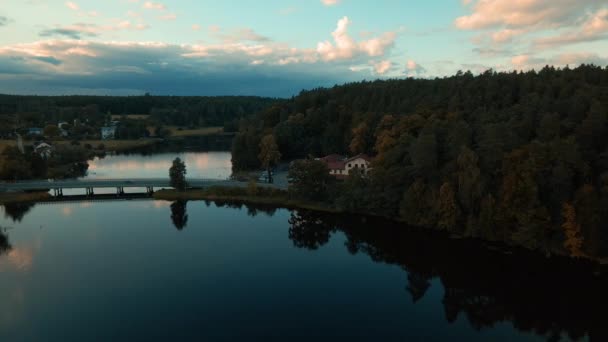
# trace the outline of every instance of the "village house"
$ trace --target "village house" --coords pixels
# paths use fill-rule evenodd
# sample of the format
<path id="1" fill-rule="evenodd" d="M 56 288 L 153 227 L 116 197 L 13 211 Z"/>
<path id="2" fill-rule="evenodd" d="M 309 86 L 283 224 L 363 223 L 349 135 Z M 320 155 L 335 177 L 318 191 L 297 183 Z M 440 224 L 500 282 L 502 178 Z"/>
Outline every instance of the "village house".
<path id="1" fill-rule="evenodd" d="M 329 170 L 329 173 L 337 178 L 343 178 L 349 175 L 353 169 L 359 169 L 363 175 L 368 173 L 370 169 L 371 158 L 364 154 L 360 154 L 350 158 L 347 158 L 337 154 L 332 154 L 317 160 L 324 161 L 327 165 Z"/>
<path id="2" fill-rule="evenodd" d="M 46 159 L 50 158 L 52 155 L 53 151 L 53 147 L 49 144 L 45 142 L 41 142 L 34 145 L 34 153 L 38 154 L 41 158 Z"/>

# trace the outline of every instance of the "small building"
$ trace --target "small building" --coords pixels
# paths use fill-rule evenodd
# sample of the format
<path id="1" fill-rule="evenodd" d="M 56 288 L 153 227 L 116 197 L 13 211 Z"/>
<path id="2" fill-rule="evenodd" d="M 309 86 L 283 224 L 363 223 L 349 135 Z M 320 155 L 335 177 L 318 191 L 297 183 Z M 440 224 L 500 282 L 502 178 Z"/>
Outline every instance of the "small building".
<path id="1" fill-rule="evenodd" d="M 66 130 L 66 126 L 69 126 L 69 123 L 64 121 L 63 122 L 59 122 L 57 126 L 58 127 L 60 131 L 60 135 L 63 137 L 67 137 L 69 134 L 70 133 Z"/>
<path id="2" fill-rule="evenodd" d="M 33 127 L 28 129 L 28 133 L 27 134 L 31 136 L 39 135 L 43 135 L 43 129 L 41 128 Z"/>
<path id="3" fill-rule="evenodd" d="M 53 147 L 49 144 L 45 142 L 40 142 L 42 143 L 35 144 L 34 147 L 34 152 L 44 159 L 47 159 L 51 157 L 53 152 Z"/>
<path id="4" fill-rule="evenodd" d="M 347 175 L 354 169 L 359 169 L 362 174 L 366 174 L 370 168 L 371 158 L 365 154 L 359 154 L 359 155 L 352 157 L 344 161 L 345 167 L 344 169 Z"/>
<path id="5" fill-rule="evenodd" d="M 101 127 L 101 138 L 104 140 L 114 139 L 115 137 L 116 130 L 116 126 L 103 126 L 105 127 Z"/>
<path id="6" fill-rule="evenodd" d="M 370 169 L 371 158 L 364 154 L 362 154 L 349 158 L 336 154 L 332 154 L 325 157 L 317 159 L 326 163 L 328 167 L 330 175 L 332 175 L 338 178 L 343 178 L 349 175 L 353 169 L 360 169 L 362 174 L 366 174 Z"/>

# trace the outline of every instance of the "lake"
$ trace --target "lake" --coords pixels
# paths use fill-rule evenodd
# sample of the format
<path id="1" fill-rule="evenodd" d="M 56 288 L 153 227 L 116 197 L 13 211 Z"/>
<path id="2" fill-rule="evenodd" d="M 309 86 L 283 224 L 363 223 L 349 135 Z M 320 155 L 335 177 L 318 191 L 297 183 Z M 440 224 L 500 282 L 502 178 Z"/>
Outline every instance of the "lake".
<path id="1" fill-rule="evenodd" d="M 447 239 L 444 235 L 426 232 L 371 218 L 321 215 L 310 212 L 205 202 L 174 203 L 146 199 L 5 206 L 0 221 L 3 232 L 0 238 L 0 341 L 219 341 L 236 340 L 291 341 L 399 341 L 543 341 L 550 338 L 608 340 L 603 310 L 608 303 L 605 278 L 594 276 L 593 266 L 519 251 L 489 250 L 476 241 Z"/>
<path id="2" fill-rule="evenodd" d="M 187 168 L 187 177 L 192 178 L 227 179 L 231 174 L 231 156 L 230 152 L 160 152 L 162 153 L 142 154 L 114 154 L 108 155 L 102 158 L 95 158 L 89 162 L 89 168 L 85 178 L 91 179 L 126 178 L 164 178 L 168 177 L 168 171 L 171 166 L 173 160 L 178 157 L 185 161 Z"/>

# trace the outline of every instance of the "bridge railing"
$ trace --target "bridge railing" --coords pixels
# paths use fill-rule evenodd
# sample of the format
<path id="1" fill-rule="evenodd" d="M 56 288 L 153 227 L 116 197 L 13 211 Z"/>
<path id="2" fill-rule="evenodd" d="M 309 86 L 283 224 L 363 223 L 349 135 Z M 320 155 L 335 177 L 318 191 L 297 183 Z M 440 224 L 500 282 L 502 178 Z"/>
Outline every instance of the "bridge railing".
<path id="1" fill-rule="evenodd" d="M 10 185 L 13 184 L 37 184 L 46 183 L 50 184 L 57 183 L 93 183 L 97 182 L 104 183 L 117 183 L 136 182 L 140 183 L 147 182 L 165 182 L 169 181 L 169 178 L 103 178 L 85 179 L 79 178 L 81 179 L 76 179 L 40 180 L 30 180 L 8 181 L 0 181 L 0 184 Z M 228 181 L 231 179 L 205 178 L 186 178 L 186 181 L 199 182 L 219 182 Z"/>

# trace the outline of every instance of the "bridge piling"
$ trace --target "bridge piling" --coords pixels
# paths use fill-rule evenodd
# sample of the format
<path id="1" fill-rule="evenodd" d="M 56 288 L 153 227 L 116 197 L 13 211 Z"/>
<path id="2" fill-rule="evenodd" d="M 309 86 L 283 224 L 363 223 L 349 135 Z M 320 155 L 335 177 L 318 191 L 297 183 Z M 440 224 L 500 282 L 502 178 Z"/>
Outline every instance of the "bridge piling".
<path id="1" fill-rule="evenodd" d="M 86 195 L 89 196 L 93 196 L 94 194 L 93 188 L 91 187 L 86 187 Z"/>

